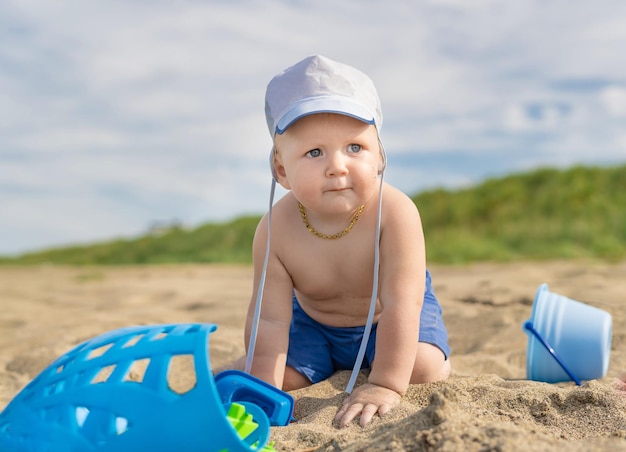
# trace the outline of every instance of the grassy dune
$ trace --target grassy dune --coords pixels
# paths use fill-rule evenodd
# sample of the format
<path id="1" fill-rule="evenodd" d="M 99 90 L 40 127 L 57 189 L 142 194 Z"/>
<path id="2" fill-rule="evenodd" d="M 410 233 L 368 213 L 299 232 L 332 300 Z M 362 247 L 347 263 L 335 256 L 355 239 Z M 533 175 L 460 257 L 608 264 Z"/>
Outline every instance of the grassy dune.
<path id="1" fill-rule="evenodd" d="M 413 197 L 421 212 L 427 241 L 429 260 L 445 263 L 490 260 L 569 258 L 595 258 L 618 260 L 626 257 L 626 165 L 612 168 L 576 167 L 562 171 L 546 169 L 489 180 L 475 187 L 456 191 L 434 190 Z"/>
<path id="2" fill-rule="evenodd" d="M 626 165 L 611 167 L 574 167 L 566 170 L 544 169 L 487 180 L 473 187 L 457 190 L 438 189 L 419 193 L 412 197 L 421 212 L 426 237 L 428 260 L 434 263 L 463 263 L 477 261 L 508 261 L 516 259 L 548 259 L 593 258 L 608 260 L 626 259 Z M 250 263 L 252 238 L 259 216 L 239 218 L 227 223 L 207 224 L 191 229 L 174 228 L 161 234 L 94 244 L 46 250 L 17 257 L 0 259 L 1 264 L 28 264 L 51 263 L 80 265 L 145 264 L 196 262 Z"/>

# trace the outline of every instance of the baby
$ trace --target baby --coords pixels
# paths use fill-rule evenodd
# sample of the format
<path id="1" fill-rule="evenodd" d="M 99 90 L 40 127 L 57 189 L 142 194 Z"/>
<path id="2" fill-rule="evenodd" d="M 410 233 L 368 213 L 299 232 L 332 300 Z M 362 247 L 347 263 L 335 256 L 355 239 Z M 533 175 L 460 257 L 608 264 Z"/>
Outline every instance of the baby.
<path id="1" fill-rule="evenodd" d="M 386 159 L 379 137 L 382 120 L 379 97 L 372 81 L 366 75 L 351 67 L 320 56 L 312 56 L 303 60 L 274 77 L 268 85 L 266 95 L 266 118 L 274 144 L 271 156 L 272 173 L 276 181 L 289 192 L 260 220 L 253 243 L 254 287 L 245 330 L 246 344 L 253 336 L 248 354 L 229 367 L 243 369 L 246 361 L 252 374 L 286 391 L 297 389 L 322 381 L 338 370 L 353 368 L 359 354 L 362 358 L 362 368 L 369 369 L 367 383 L 355 388 L 345 400 L 335 418 L 342 428 L 358 417 L 362 426 L 367 425 L 375 414 L 383 415 L 397 405 L 411 383 L 423 383 L 446 379 L 450 374 L 449 349 L 441 308 L 434 295 L 425 262 L 425 245 L 419 212 L 410 198 L 382 180 Z M 254 320 L 261 299 L 258 321 Z"/>

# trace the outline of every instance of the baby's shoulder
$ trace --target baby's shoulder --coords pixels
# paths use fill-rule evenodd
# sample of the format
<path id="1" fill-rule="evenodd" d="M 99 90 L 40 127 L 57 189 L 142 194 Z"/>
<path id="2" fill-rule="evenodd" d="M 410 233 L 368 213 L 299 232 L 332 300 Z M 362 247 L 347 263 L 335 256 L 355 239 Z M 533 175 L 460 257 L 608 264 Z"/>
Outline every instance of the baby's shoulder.
<path id="1" fill-rule="evenodd" d="M 413 200 L 406 194 L 397 188 L 389 184 L 385 184 L 383 195 L 383 208 L 387 207 L 391 209 L 398 209 L 402 211 L 411 210 L 418 210 Z"/>
<path id="2" fill-rule="evenodd" d="M 278 236 L 282 236 L 286 232 L 293 228 L 295 223 L 300 220 L 300 216 L 297 201 L 290 191 L 286 195 L 276 202 L 272 208 L 272 217 L 271 221 L 272 225 L 272 230 L 277 233 Z"/>

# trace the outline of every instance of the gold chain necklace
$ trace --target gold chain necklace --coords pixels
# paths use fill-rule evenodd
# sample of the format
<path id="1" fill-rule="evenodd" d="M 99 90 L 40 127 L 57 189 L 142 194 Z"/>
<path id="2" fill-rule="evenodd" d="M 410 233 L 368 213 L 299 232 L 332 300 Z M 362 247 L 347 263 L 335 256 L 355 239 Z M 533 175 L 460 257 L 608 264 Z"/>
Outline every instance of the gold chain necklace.
<path id="1" fill-rule="evenodd" d="M 333 240 L 342 237 L 347 234 L 351 231 L 353 227 L 359 219 L 365 207 L 364 204 L 359 207 L 356 212 L 351 219 L 348 225 L 345 229 L 338 233 L 330 235 L 320 233 L 309 223 L 307 215 L 304 206 L 298 201 L 298 207 L 303 221 L 308 231 L 314 235 L 320 238 L 329 240 Z"/>

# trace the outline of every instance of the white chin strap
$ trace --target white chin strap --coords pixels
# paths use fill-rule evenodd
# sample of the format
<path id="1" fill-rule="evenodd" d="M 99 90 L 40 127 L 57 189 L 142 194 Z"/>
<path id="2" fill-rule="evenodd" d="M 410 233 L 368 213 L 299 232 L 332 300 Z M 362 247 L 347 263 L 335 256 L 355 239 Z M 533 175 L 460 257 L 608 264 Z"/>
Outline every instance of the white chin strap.
<path id="1" fill-rule="evenodd" d="M 365 354 L 370 336 L 377 299 L 378 293 L 380 258 L 380 231 L 382 208 L 382 199 L 384 175 L 384 167 L 380 174 L 380 185 L 378 201 L 377 217 L 374 252 L 374 267 L 372 293 L 368 315 L 360 346 L 346 390 L 347 393 L 351 393 L 353 389 L 361 367 Z"/>
<path id="2" fill-rule="evenodd" d="M 268 215 L 267 238 L 267 242 L 262 271 L 260 278 L 255 305 L 255 309 L 247 353 L 245 368 L 245 373 L 250 373 L 254 354 L 258 330 L 258 326 L 260 319 L 261 308 L 265 283 L 270 250 L 271 227 L 272 211 L 276 185 L 276 181 L 275 177 L 272 177 Z"/>
<path id="3" fill-rule="evenodd" d="M 350 379 L 346 388 L 346 393 L 351 393 L 361 368 L 366 351 L 371 332 L 378 294 L 380 258 L 380 232 L 382 209 L 382 198 L 384 178 L 384 170 L 386 166 L 386 154 L 381 143 L 379 141 L 382 157 L 382 168 L 380 172 L 380 184 L 377 211 L 376 234 L 376 239 L 374 249 L 374 267 L 372 293 L 368 315 L 360 346 L 355 362 Z M 245 372 L 250 374 L 254 354 L 257 336 L 267 269 L 269 259 L 271 230 L 272 210 L 274 201 L 276 182 L 273 163 L 273 150 L 270 154 L 270 163 L 272 170 L 272 178 L 268 216 L 268 228 L 266 250 L 255 303 L 255 311 L 250 335 L 245 367 Z"/>

